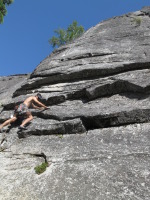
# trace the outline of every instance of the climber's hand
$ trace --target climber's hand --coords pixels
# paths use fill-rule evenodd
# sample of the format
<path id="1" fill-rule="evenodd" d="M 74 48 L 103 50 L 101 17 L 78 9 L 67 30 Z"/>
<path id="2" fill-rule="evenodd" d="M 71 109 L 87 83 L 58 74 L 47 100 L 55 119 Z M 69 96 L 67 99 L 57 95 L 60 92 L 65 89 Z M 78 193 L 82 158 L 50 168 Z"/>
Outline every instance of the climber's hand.
<path id="1" fill-rule="evenodd" d="M 42 107 L 41 110 L 43 111 L 49 109 L 48 107 Z"/>

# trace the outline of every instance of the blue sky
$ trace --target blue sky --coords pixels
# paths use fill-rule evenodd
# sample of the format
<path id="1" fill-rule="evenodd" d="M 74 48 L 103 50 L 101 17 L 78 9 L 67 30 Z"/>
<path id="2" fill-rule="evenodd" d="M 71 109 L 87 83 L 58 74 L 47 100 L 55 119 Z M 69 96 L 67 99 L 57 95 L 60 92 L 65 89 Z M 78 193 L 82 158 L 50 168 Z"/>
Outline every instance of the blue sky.
<path id="1" fill-rule="evenodd" d="M 49 44 L 47 40 L 54 35 L 54 30 L 61 28 L 67 28 L 74 20 L 78 21 L 78 24 L 83 26 L 86 30 L 104 20 L 112 17 L 117 16 L 141 9 L 144 6 L 150 6 L 150 0 L 14 0 L 14 3 L 8 7 L 7 6 L 8 14 L 4 19 L 4 23 L 0 25 L 0 76 L 6 76 L 16 74 L 20 74 L 31 73 L 45 57 L 47 57 L 53 50 Z"/>

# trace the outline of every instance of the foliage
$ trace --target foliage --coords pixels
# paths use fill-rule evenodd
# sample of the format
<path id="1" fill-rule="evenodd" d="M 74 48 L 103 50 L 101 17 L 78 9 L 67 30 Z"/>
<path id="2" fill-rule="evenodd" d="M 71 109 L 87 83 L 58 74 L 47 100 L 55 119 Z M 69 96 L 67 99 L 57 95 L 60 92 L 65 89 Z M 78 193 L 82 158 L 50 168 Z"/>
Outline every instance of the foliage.
<path id="1" fill-rule="evenodd" d="M 54 48 L 57 46 L 58 47 L 67 43 L 79 37 L 84 31 L 84 30 L 83 26 L 78 26 L 78 22 L 77 21 L 73 21 L 73 23 L 68 26 L 67 30 L 63 29 L 59 29 L 54 31 L 56 33 L 57 37 L 55 36 L 53 36 L 50 40 L 49 38 L 49 42 L 52 46 Z"/>
<path id="2" fill-rule="evenodd" d="M 0 0 L 0 24 L 4 22 L 3 21 L 4 15 L 5 17 L 7 13 L 6 6 L 11 5 L 9 4 L 13 3 L 13 0 Z"/>
<path id="3" fill-rule="evenodd" d="M 46 162 L 42 163 L 42 164 L 37 166 L 34 168 L 36 173 L 39 174 L 43 173 L 46 169 L 48 166 L 48 162 Z"/>
<path id="4" fill-rule="evenodd" d="M 132 21 L 132 22 L 136 23 L 137 26 L 140 26 L 142 21 L 140 17 L 134 17 Z"/>

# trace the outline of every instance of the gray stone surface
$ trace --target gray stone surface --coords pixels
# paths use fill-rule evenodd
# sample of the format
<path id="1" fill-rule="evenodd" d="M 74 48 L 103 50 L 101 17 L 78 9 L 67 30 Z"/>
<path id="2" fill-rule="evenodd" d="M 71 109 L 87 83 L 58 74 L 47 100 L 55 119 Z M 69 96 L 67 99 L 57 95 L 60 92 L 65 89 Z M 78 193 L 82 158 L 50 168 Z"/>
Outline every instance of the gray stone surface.
<path id="1" fill-rule="evenodd" d="M 42 111 L 31 109 L 34 119 L 28 126 L 26 131 L 19 131 L 18 126 L 21 122 L 19 121 L 3 129 L 3 133 L 0 134 L 0 199 L 5 200 L 86 200 L 150 200 L 150 149 L 149 147 L 150 139 L 150 31 L 149 27 L 150 21 L 150 7 L 145 7 L 140 11 L 138 11 L 104 21 L 85 32 L 82 36 L 71 43 L 57 49 L 40 63 L 38 67 L 33 71 L 31 75 L 18 75 L 7 77 L 0 77 L 0 123 L 8 119 L 13 112 L 14 106 L 24 101 L 24 99 L 39 92 L 44 96 L 43 102 L 50 108 L 48 110 Z M 49 165 L 44 173 L 40 175 L 36 174 L 34 168 L 47 160 Z M 136 22 L 140 19 L 140 23 Z"/>
<path id="2" fill-rule="evenodd" d="M 7 103 L 5 102 L 8 102 L 11 98 L 16 89 L 18 89 L 21 85 L 22 84 L 25 82 L 26 82 L 28 75 L 15 75 L 11 76 L 5 77 L 0 77 L 0 99 L 1 97 L 0 104 L 2 105 Z"/>
<path id="3" fill-rule="evenodd" d="M 99 199 L 119 199 L 133 199 L 131 200 L 143 199 L 148 200 L 150 196 L 149 192 L 150 188 L 149 175 L 150 177 L 150 160 L 149 145 L 150 139 L 149 135 L 150 124 L 138 124 L 121 127 L 117 127 L 90 131 L 86 134 L 78 135 L 64 135 L 61 139 L 57 136 L 33 136 L 19 140 L 13 145 L 9 151 L 1 153 L 0 163 L 3 169 L 4 170 L 0 170 L 0 175 L 4 182 L 0 182 L 1 194 L 2 199 L 11 199 L 12 195 L 14 199 L 49 199 L 53 200 L 66 199 L 83 199 Z M 49 167 L 47 168 L 46 172 L 40 175 L 36 175 L 34 171 L 34 167 L 42 162 L 42 158 L 39 159 L 36 155 L 42 152 L 45 154 L 49 163 Z"/>

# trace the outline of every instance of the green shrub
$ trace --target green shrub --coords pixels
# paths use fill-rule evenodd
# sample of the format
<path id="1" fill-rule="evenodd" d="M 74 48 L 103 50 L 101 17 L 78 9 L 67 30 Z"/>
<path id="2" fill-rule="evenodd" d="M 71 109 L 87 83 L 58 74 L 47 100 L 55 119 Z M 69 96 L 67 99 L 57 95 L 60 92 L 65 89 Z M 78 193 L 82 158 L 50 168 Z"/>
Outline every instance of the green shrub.
<path id="1" fill-rule="evenodd" d="M 43 172 L 47 170 L 45 169 L 49 166 L 47 162 L 46 162 L 42 163 L 42 164 L 37 166 L 34 168 L 36 173 L 39 174 L 43 173 Z"/>
<path id="2" fill-rule="evenodd" d="M 136 23 L 136 26 L 140 26 L 142 21 L 140 17 L 134 17 L 132 21 L 132 22 Z"/>

